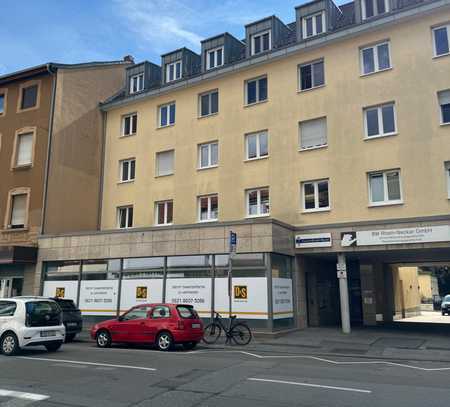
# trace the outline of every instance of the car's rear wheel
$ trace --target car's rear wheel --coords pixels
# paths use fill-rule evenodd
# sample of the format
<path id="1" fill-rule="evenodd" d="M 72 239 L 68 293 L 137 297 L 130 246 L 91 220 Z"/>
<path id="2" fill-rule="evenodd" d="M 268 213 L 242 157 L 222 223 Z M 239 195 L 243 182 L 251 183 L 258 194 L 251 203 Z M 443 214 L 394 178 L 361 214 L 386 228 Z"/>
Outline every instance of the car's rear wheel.
<path id="1" fill-rule="evenodd" d="M 1 348 L 1 352 L 6 356 L 12 356 L 18 353 L 19 349 L 19 344 L 17 336 L 12 332 L 6 332 L 8 333 L 4 334 L 1 340 L 0 344 Z"/>
<path id="2" fill-rule="evenodd" d="M 191 342 L 183 343 L 183 348 L 186 350 L 191 350 L 193 349 L 197 346 L 198 342 L 194 341 Z"/>
<path id="3" fill-rule="evenodd" d="M 108 348 L 110 347 L 112 342 L 111 337 L 111 336 L 108 331 L 104 330 L 102 330 L 98 332 L 96 336 L 96 342 L 98 347 L 103 348 Z"/>
<path id="4" fill-rule="evenodd" d="M 48 352 L 54 352 L 58 351 L 61 347 L 63 343 L 64 342 L 60 341 L 58 342 L 54 342 L 46 344 L 45 347 L 46 348 Z"/>
<path id="5" fill-rule="evenodd" d="M 171 349 L 173 345 L 173 340 L 172 335 L 168 332 L 161 332 L 158 336 L 156 342 L 156 344 L 159 350 L 163 351 L 167 351 Z"/>

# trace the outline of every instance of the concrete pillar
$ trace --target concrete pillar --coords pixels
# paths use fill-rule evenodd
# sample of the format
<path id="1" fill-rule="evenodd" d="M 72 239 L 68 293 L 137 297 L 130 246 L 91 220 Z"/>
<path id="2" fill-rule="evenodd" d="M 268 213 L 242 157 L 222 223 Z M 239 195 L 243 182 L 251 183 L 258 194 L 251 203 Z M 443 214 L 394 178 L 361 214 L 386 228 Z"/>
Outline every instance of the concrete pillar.
<path id="1" fill-rule="evenodd" d="M 376 311 L 377 307 L 375 291 L 375 280 L 373 266 L 372 264 L 360 264 L 360 275 L 362 298 L 363 320 L 363 324 L 366 326 L 371 326 L 376 325 Z"/>
<path id="2" fill-rule="evenodd" d="M 351 331 L 350 321 L 349 298 L 347 276 L 347 271 L 345 254 L 340 253 L 342 254 L 338 254 L 337 271 L 337 275 L 339 280 L 340 300 L 341 315 L 342 329 L 343 333 L 349 334 Z"/>

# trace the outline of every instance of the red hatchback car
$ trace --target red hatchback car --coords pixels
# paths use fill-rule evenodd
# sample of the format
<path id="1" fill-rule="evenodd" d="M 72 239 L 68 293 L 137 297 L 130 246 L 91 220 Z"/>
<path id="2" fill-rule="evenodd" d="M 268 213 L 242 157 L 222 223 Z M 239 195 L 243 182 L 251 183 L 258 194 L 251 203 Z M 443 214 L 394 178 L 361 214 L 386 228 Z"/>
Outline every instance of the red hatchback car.
<path id="1" fill-rule="evenodd" d="M 177 304 L 164 304 L 145 304 L 134 307 L 116 319 L 108 320 L 94 325 L 91 330 L 91 338 L 95 340 L 98 347 L 105 348 L 110 347 L 112 343 L 155 344 L 161 351 L 166 351 L 172 348 L 176 344 L 182 344 L 185 349 L 193 349 L 203 337 L 203 324 L 197 313 L 191 305 Z"/>

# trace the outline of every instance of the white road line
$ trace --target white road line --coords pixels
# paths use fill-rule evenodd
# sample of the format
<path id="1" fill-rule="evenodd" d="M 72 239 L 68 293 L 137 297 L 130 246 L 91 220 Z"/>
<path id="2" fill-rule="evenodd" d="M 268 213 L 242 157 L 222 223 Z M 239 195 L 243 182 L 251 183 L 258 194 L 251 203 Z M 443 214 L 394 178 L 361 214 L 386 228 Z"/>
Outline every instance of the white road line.
<path id="1" fill-rule="evenodd" d="M 6 390 L 0 389 L 0 397 L 5 397 L 16 398 L 24 400 L 37 401 L 42 401 L 48 399 L 50 396 L 38 394 L 21 392 L 17 391 Z"/>
<path id="2" fill-rule="evenodd" d="M 59 359 L 32 357 L 19 356 L 18 358 L 23 359 L 29 360 L 44 361 L 48 361 L 56 363 L 66 363 L 73 364 L 88 365 L 95 366 L 108 367 L 128 369 L 148 371 L 155 371 L 158 369 L 145 367 L 126 365 L 122 365 L 102 363 L 93 362 L 79 361 Z"/>
<path id="3" fill-rule="evenodd" d="M 249 378 L 247 380 L 251 381 L 264 382 L 283 384 L 299 386 L 306 387 L 318 388 L 334 390 L 350 392 L 362 393 L 369 394 L 373 392 L 369 390 L 352 388 L 333 386 L 321 385 L 308 383 L 296 382 L 279 380 L 271 379 Z"/>

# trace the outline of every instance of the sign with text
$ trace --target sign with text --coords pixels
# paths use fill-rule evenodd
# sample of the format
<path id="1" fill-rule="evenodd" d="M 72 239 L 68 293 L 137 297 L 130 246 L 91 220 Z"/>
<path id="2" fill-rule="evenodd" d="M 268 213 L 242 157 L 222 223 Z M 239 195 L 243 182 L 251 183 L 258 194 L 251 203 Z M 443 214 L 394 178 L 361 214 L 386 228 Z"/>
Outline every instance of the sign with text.
<path id="1" fill-rule="evenodd" d="M 118 280 L 87 280 L 85 281 L 81 281 L 80 288 L 80 300 L 79 307 L 84 315 L 115 315 L 117 311 L 118 287 Z"/>
<path id="2" fill-rule="evenodd" d="M 288 278 L 273 278 L 272 281 L 273 310 L 273 319 L 291 318 L 294 316 L 293 309 L 292 282 L 292 280 Z"/>
<path id="3" fill-rule="evenodd" d="M 181 304 L 189 304 L 195 307 L 195 308 L 202 316 L 211 314 L 211 278 L 179 278 L 177 279 L 167 279 L 166 284 L 166 301 L 170 303 Z"/>
<path id="4" fill-rule="evenodd" d="M 78 281 L 74 280 L 61 280 L 59 281 L 45 281 L 43 289 L 43 296 L 48 297 L 56 297 L 73 300 L 76 304 L 77 298 Z"/>
<path id="5" fill-rule="evenodd" d="M 295 248 L 299 249 L 304 248 L 330 247 L 332 246 L 332 242 L 331 233 L 322 233 L 318 234 L 313 234 L 295 235 Z"/>
<path id="6" fill-rule="evenodd" d="M 122 312 L 127 310 L 132 307 L 141 304 L 162 302 L 162 290 L 163 284 L 162 279 L 122 279 L 121 293 L 120 308 Z"/>

